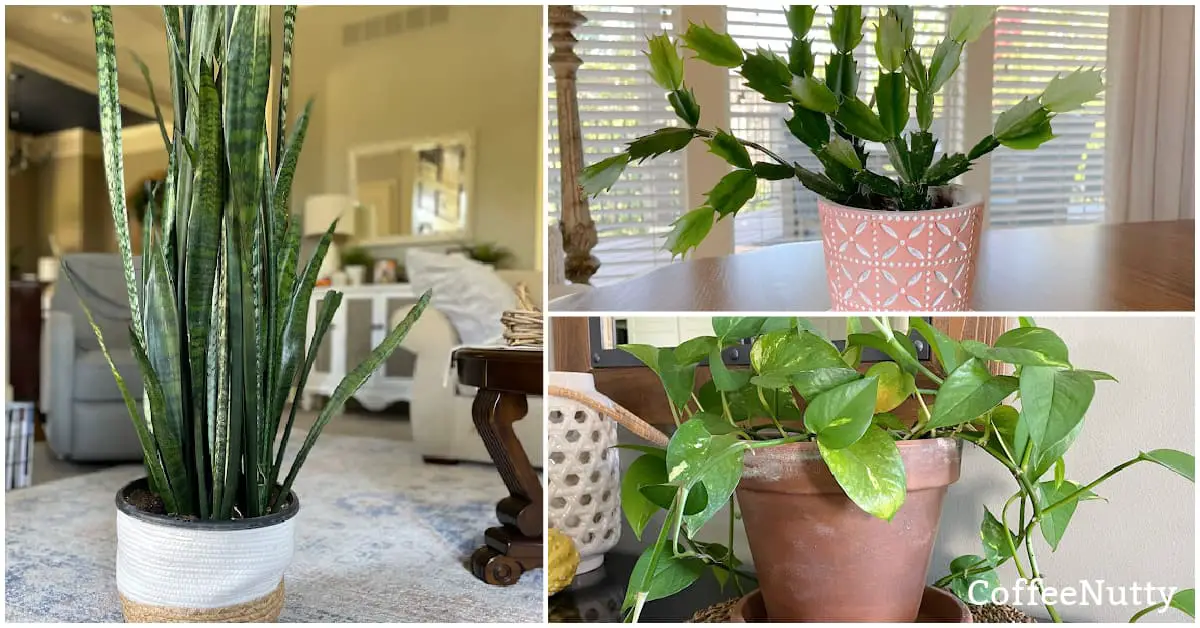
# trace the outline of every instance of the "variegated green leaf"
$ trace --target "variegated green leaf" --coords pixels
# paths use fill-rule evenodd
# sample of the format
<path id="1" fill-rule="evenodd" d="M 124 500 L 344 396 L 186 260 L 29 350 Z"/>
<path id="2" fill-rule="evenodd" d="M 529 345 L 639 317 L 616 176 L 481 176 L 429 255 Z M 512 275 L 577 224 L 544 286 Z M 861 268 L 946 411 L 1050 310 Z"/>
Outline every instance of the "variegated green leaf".
<path id="1" fill-rule="evenodd" d="M 170 485 L 160 458 L 154 437 L 146 420 L 138 409 L 137 404 L 113 361 L 100 329 L 96 323 L 89 307 L 83 299 L 79 299 L 81 307 L 112 373 L 138 437 L 146 467 L 154 486 L 165 487 Z M 73 271 L 64 262 L 61 266 L 74 291 L 79 294 Z M 165 507 L 171 512 L 175 511 L 174 495 L 168 491 L 161 495 Z M 136 339 L 132 325 L 130 329 L 131 338 Z"/>
<path id="2" fill-rule="evenodd" d="M 275 151 L 278 166 L 277 170 L 281 172 L 285 161 L 278 156 L 283 154 L 286 131 L 287 111 L 290 93 L 295 25 L 297 6 L 293 5 L 288 5 L 283 8 L 283 21 L 282 54 L 278 96 L 277 100 L 278 104 Z"/>
<path id="3" fill-rule="evenodd" d="M 193 501 L 191 461 L 186 458 L 187 448 L 185 439 L 190 442 L 191 436 L 185 421 L 184 379 L 183 375 L 184 359 L 181 349 L 182 332 L 175 291 L 161 249 L 150 252 L 150 268 L 144 270 L 148 276 L 145 298 L 144 323 L 146 343 L 135 342 L 135 353 L 143 353 L 146 360 L 143 366 L 143 382 L 151 403 L 151 423 L 165 469 L 178 501 L 179 514 L 196 514 L 196 505 Z"/>
<path id="4" fill-rule="evenodd" d="M 317 355 L 342 299 L 342 294 L 335 290 L 330 290 L 322 300 L 316 316 L 316 328 L 310 343 L 307 357 L 304 366 L 300 371 L 300 375 L 296 390 L 298 396 L 302 393 L 306 385 L 308 376 L 315 361 Z M 282 468 L 283 459 L 294 423 L 298 404 L 293 403 L 278 446 L 270 477 L 272 486 L 278 482 L 278 478 Z M 296 349 L 302 350 L 303 346 Z"/>
<path id="5" fill-rule="evenodd" d="M 124 277 L 131 311 L 141 312 L 133 264 L 125 196 L 122 140 L 121 135 L 121 107 L 119 97 L 116 51 L 111 7 L 94 6 L 92 10 L 97 58 L 98 91 L 100 127 L 109 201 L 123 266 Z M 141 319 L 135 315 L 133 324 L 134 336 L 144 338 Z"/>

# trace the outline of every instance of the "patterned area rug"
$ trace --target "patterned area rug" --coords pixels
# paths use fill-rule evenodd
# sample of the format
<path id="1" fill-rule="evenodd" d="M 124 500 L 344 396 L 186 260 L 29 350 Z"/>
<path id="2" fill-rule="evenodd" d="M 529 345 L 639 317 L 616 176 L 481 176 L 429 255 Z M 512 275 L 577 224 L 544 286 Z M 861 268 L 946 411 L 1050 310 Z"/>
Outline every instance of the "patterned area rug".
<path id="1" fill-rule="evenodd" d="M 301 500 L 295 560 L 285 576 L 286 602 L 280 622 L 542 622 L 544 615 L 544 571 L 529 571 L 512 587 L 496 587 L 475 579 L 466 566 L 470 553 L 481 543 L 484 528 L 495 525 L 495 502 L 507 493 L 496 471 L 488 466 L 463 463 L 456 466 L 425 465 L 411 443 L 327 434 L 314 447 L 294 487 Z M 6 493 L 6 622 L 121 622 L 122 618 L 115 585 L 115 492 L 127 482 L 143 474 L 141 466 L 128 465 Z"/>

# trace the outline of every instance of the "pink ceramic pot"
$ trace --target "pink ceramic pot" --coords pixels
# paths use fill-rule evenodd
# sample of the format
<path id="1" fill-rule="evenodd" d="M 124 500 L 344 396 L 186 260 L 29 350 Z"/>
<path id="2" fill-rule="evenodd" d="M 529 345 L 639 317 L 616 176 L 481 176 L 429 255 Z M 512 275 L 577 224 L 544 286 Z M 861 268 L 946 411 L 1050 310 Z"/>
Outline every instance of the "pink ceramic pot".
<path id="1" fill-rule="evenodd" d="M 983 217 L 983 202 L 973 195 L 953 207 L 919 212 L 880 211 L 846 207 L 821 198 L 818 202 L 830 296 L 835 310 L 862 311 L 961 311 L 969 308 L 976 269 L 977 252 Z M 966 196 L 960 188 L 954 188 L 955 198 L 961 201 Z"/>

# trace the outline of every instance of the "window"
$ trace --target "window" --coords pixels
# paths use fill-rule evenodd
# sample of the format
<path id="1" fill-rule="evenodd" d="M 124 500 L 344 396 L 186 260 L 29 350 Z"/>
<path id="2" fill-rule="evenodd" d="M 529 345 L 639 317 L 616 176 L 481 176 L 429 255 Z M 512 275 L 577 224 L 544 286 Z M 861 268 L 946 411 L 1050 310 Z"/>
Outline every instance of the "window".
<path id="1" fill-rule="evenodd" d="M 740 211 L 735 220 L 736 249 L 741 250 L 790 241 L 820 239 L 820 228 L 817 213 L 817 196 L 793 180 L 778 182 L 760 181 L 757 195 Z M 731 126 L 734 135 L 760 143 L 790 160 L 819 171 L 822 167 L 808 149 L 791 135 L 783 122 L 791 113 L 786 105 L 767 102 L 757 93 L 744 86 L 744 79 L 735 71 L 731 71 L 729 93 Z M 728 31 L 743 49 L 766 48 L 783 54 L 792 38 L 783 10 L 728 7 L 726 15 Z M 935 102 L 935 122 L 931 131 L 942 141 L 938 151 L 962 151 L 962 96 L 966 59 L 952 81 L 945 86 Z M 927 59 L 946 31 L 951 10 L 938 6 L 914 7 L 914 44 Z M 878 76 L 879 65 L 874 52 L 874 21 L 881 7 L 864 6 L 864 38 L 856 50 L 860 76 L 859 97 L 868 102 Z M 810 34 L 818 66 L 817 75 L 823 77 L 823 64 L 834 50 L 827 33 L 832 10 L 824 5 L 819 7 Z M 883 145 L 876 145 L 869 150 L 871 167 L 891 172 Z M 915 113 L 909 127 L 916 129 Z"/>
<path id="2" fill-rule="evenodd" d="M 663 91 L 648 76 L 649 63 L 643 53 L 647 36 L 675 29 L 675 10 L 664 6 L 574 6 L 589 20 L 573 32 L 578 41 L 574 49 L 583 62 L 578 71 L 577 88 L 585 164 L 591 164 L 621 151 L 634 138 L 677 123 Z M 662 250 L 664 238 L 675 218 L 685 211 L 683 155 L 671 154 L 637 165 L 631 165 L 611 191 L 589 201 L 590 212 L 598 232 L 598 244 L 592 251 L 602 263 L 591 283 L 601 285 L 643 273 L 657 265 L 671 261 L 671 254 Z M 554 81 L 552 71 L 549 75 L 548 189 L 550 219 L 558 216 L 561 184 Z"/>
<path id="3" fill-rule="evenodd" d="M 1102 98 L 1077 111 L 1056 116 L 1052 123 L 1056 138 L 1033 151 L 1018 151 L 1001 147 L 992 154 L 989 223 L 998 226 L 1102 222 L 1104 218 L 1104 104 Z M 1057 73 L 1066 74 L 1080 67 L 1105 67 L 1107 38 L 1107 6 L 1000 7 L 996 13 L 992 105 L 994 117 L 1027 96 L 1036 96 Z"/>

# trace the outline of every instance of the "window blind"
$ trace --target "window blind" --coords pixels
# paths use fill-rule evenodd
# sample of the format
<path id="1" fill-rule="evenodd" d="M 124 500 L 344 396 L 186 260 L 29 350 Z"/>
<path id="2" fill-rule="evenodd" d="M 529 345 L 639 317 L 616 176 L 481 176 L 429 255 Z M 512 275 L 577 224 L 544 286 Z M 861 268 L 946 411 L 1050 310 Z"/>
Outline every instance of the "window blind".
<path id="1" fill-rule="evenodd" d="M 1052 123 L 1056 138 L 1031 152 L 999 148 L 992 155 L 989 215 L 992 226 L 1005 226 L 1101 222 L 1104 217 L 1104 96 L 1075 112 L 1057 115 Z M 1104 67 L 1106 62 L 1107 32 L 1107 6 L 1008 7 L 998 8 L 995 21 L 994 80 L 992 107 L 994 117 L 1027 96 L 1037 96 L 1057 73 L 1067 74 L 1079 67 Z"/>
<path id="2" fill-rule="evenodd" d="M 738 251 L 784 242 L 820 239 L 820 228 L 817 213 L 817 196 L 792 179 L 779 182 L 759 181 L 757 193 L 735 218 L 735 243 Z M 796 161 L 810 169 L 821 170 L 819 162 L 787 129 L 783 121 L 792 115 L 786 105 L 767 102 L 757 93 L 744 86 L 744 79 L 734 71 L 730 72 L 729 102 L 732 132 L 738 137 L 758 142 L 789 160 Z M 792 38 L 782 9 L 727 7 L 727 29 L 743 49 L 765 48 L 783 54 Z M 964 76 L 967 63 L 965 55 L 960 69 L 935 100 L 935 121 L 931 130 L 940 141 L 938 152 L 961 151 Z M 860 74 L 859 97 L 866 102 L 870 101 L 879 72 L 879 64 L 874 52 L 875 20 L 883 6 L 863 6 L 864 36 L 855 54 Z M 946 31 L 949 22 L 950 8 L 941 6 L 914 7 L 914 45 L 927 60 Z M 819 7 L 810 33 L 817 62 L 817 76 L 823 76 L 824 63 L 834 51 L 828 32 L 832 11 L 825 5 Z M 871 168 L 892 172 L 883 145 L 869 146 Z M 915 113 L 910 122 L 910 129 L 916 129 Z"/>
<path id="3" fill-rule="evenodd" d="M 678 124 L 662 89 L 653 83 L 648 73 L 651 66 L 643 53 L 648 35 L 675 31 L 676 12 L 669 6 L 577 6 L 573 8 L 586 16 L 587 21 L 573 32 L 578 41 L 574 49 L 584 64 L 578 69 L 577 88 L 585 166 L 620 152 L 629 141 L 663 127 Z M 671 260 L 670 253 L 662 250 L 664 238 L 675 218 L 685 211 L 684 164 L 681 154 L 667 154 L 639 165 L 632 163 L 612 190 L 588 201 L 599 242 L 592 252 L 602 263 L 592 281 L 599 286 L 642 273 Z M 551 221 L 557 218 L 560 206 L 561 182 L 555 94 L 552 71 L 548 76 L 548 208 Z"/>

